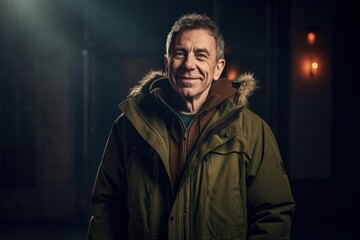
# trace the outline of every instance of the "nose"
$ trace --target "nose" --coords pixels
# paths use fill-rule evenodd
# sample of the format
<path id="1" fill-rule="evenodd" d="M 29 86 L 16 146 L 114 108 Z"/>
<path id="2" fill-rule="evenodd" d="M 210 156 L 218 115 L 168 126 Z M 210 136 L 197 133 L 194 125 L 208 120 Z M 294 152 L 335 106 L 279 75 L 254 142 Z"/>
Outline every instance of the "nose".
<path id="1" fill-rule="evenodd" d="M 195 58 L 193 54 L 188 54 L 184 60 L 183 64 L 182 64 L 184 69 L 189 70 L 195 69 Z"/>

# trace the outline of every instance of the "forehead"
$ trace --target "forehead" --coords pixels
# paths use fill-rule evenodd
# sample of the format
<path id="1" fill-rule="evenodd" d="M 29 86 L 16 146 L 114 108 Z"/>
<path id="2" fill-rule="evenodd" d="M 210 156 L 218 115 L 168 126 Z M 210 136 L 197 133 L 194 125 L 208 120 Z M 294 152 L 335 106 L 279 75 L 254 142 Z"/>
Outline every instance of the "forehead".
<path id="1" fill-rule="evenodd" d="M 176 37 L 175 42 L 175 47 L 185 47 L 194 46 L 204 48 L 206 48 L 210 50 L 214 50 L 216 49 L 216 45 L 215 38 L 211 35 L 210 35 L 208 31 L 204 29 L 192 29 L 190 30 L 186 30 L 182 32 Z"/>

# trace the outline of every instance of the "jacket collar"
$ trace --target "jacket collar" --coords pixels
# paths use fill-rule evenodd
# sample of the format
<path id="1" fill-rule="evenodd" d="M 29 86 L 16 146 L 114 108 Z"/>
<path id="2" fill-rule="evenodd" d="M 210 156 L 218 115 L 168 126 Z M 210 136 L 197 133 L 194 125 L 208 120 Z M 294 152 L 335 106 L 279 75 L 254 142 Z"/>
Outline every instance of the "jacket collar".
<path id="1" fill-rule="evenodd" d="M 248 106 L 248 99 L 252 94 L 257 87 L 255 79 L 251 73 L 244 73 L 236 78 L 235 80 L 231 81 L 225 78 L 222 78 L 217 81 L 215 81 L 211 87 L 207 100 L 206 105 L 210 104 L 209 108 L 216 107 L 225 100 L 229 98 L 233 99 L 234 104 L 239 107 Z M 136 86 L 132 88 L 129 97 L 132 97 L 139 94 L 148 94 L 156 92 L 161 94 L 165 99 L 170 99 L 167 95 L 173 92 L 171 85 L 165 73 L 160 71 L 150 71 L 140 80 Z"/>

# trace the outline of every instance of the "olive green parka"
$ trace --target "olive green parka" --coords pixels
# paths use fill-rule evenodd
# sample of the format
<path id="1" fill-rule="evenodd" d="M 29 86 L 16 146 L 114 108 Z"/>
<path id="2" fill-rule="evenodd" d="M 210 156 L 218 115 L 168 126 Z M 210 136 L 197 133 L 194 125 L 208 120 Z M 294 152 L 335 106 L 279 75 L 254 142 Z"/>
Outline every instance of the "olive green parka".
<path id="1" fill-rule="evenodd" d="M 92 195 L 92 217 L 90 221 L 88 236 L 88 240 L 143 239 L 160 239 L 179 240 L 202 239 L 277 239 L 290 239 L 291 224 L 295 206 L 286 172 L 283 165 L 276 141 L 270 128 L 262 119 L 247 108 L 247 99 L 256 87 L 254 78 L 249 74 L 244 74 L 234 81 L 220 79 L 213 83 L 206 102 L 187 129 L 182 123 L 173 108 L 172 96 L 176 94 L 165 75 L 159 72 L 153 72 L 148 75 L 134 88 L 128 98 L 119 105 L 122 113 L 115 122 L 110 133 L 96 179 Z M 177 182 L 171 178 L 171 162 L 179 162 L 181 171 Z"/>

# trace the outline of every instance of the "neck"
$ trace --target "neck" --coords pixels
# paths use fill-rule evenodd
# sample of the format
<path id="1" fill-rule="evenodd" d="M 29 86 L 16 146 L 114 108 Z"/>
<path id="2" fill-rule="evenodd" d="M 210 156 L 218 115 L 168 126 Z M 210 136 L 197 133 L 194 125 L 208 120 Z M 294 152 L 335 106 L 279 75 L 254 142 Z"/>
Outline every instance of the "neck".
<path id="1" fill-rule="evenodd" d="M 176 94 L 173 99 L 173 106 L 180 112 L 186 114 L 196 114 L 198 113 L 205 102 L 206 100 L 206 95 L 202 94 L 202 95 L 189 98 L 186 98 Z"/>

